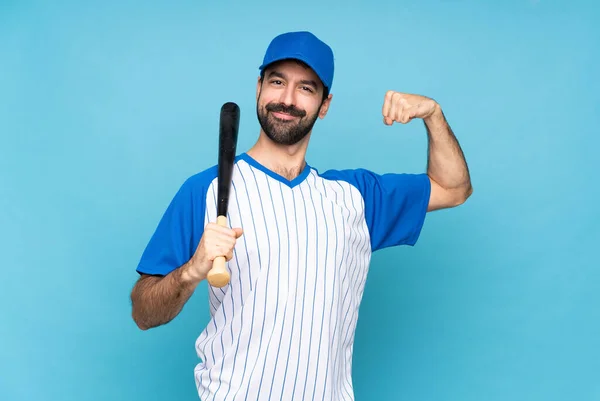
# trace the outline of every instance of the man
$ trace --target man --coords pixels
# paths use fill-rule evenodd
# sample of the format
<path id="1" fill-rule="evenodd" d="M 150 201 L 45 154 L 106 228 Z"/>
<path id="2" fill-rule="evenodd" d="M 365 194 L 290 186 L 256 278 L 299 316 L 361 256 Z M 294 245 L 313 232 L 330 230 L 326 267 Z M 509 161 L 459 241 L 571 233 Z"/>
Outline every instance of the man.
<path id="1" fill-rule="evenodd" d="M 350 400 L 354 399 L 351 372 L 353 344 L 358 312 L 372 252 L 388 246 L 415 245 L 428 211 L 458 206 L 472 193 L 469 174 L 462 152 L 438 104 L 431 98 L 391 91 L 385 94 L 382 110 L 384 124 L 405 123 L 417 118 L 424 121 L 429 141 L 427 174 L 378 174 L 362 169 L 332 170 L 321 173 L 306 163 L 305 154 L 315 121 L 326 116 L 332 97 L 331 92 L 334 69 L 333 53 L 329 46 L 309 32 L 292 32 L 275 37 L 266 51 L 257 85 L 257 115 L 262 129 L 255 145 L 237 157 L 233 175 L 227 228 L 216 224 L 217 170 L 214 166 L 187 179 L 172 200 L 143 254 L 137 270 L 141 275 L 132 292 L 133 318 L 142 330 L 167 323 L 176 317 L 199 283 L 205 279 L 215 257 L 225 255 L 232 279 L 223 289 L 208 285 L 211 320 L 196 340 L 196 350 L 201 362 L 195 367 L 195 379 L 200 400 Z"/>

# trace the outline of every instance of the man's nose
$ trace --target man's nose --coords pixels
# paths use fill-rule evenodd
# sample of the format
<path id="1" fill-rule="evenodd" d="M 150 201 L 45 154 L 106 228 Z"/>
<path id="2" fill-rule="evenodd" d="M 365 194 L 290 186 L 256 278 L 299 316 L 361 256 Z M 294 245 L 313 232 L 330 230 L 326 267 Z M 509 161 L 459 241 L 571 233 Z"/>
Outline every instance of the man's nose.
<path id="1" fill-rule="evenodd" d="M 284 90 L 281 92 L 280 101 L 281 103 L 287 105 L 285 106 L 290 106 L 295 105 L 295 92 L 294 88 L 290 86 L 286 86 Z"/>

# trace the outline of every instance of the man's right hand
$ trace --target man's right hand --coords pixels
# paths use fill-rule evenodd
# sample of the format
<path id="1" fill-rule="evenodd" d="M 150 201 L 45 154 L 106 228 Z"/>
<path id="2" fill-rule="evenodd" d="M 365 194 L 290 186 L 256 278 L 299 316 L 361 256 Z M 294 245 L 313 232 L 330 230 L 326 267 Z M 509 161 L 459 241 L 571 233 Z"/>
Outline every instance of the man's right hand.
<path id="1" fill-rule="evenodd" d="M 233 256 L 233 250 L 237 240 L 243 233 L 241 228 L 230 228 L 221 226 L 215 223 L 208 223 L 205 228 L 203 235 L 197 248 L 194 254 L 188 263 L 183 267 L 182 278 L 185 282 L 197 283 L 205 279 L 212 266 L 213 260 L 217 257 L 224 256 L 228 262 Z"/>

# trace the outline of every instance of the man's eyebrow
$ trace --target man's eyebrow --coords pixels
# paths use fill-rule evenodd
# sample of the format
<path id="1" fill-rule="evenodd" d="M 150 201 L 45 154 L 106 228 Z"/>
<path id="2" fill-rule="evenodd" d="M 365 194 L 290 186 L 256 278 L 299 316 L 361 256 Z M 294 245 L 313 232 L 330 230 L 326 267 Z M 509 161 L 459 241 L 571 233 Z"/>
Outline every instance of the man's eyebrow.
<path id="1" fill-rule="evenodd" d="M 278 71 L 274 70 L 270 72 L 269 71 L 268 77 L 278 77 L 284 79 L 286 78 L 284 74 Z"/>
<path id="2" fill-rule="evenodd" d="M 318 84 L 313 80 L 302 80 L 301 83 L 304 84 L 313 86 L 314 88 L 318 88 Z"/>
<path id="3" fill-rule="evenodd" d="M 268 72 L 267 78 L 276 77 L 278 77 L 283 79 L 287 79 L 285 75 L 279 71 L 275 70 Z M 314 88 L 318 88 L 319 87 L 316 81 L 312 80 L 301 80 L 300 82 L 305 85 L 310 85 L 314 87 Z"/>

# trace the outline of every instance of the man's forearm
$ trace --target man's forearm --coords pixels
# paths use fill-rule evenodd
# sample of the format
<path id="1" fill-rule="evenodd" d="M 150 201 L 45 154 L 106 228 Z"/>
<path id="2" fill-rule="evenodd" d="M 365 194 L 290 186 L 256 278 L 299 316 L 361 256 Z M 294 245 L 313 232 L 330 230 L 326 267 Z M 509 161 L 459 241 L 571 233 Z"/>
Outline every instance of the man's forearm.
<path id="1" fill-rule="evenodd" d="M 470 196 L 472 191 L 469 170 L 462 150 L 458 142 L 445 118 L 441 109 L 438 104 L 434 113 L 430 116 L 424 119 L 428 135 L 428 156 L 427 173 L 429 177 L 446 190 L 454 192 L 461 198 L 465 199 Z"/>
<path id="2" fill-rule="evenodd" d="M 145 276 L 139 279 L 131 293 L 132 309 L 132 317 L 140 329 L 145 330 L 161 325 L 166 324 L 178 315 L 187 301 L 191 296 L 197 286 L 198 282 L 189 279 L 185 274 L 186 264 L 163 277 L 151 276 Z"/>

